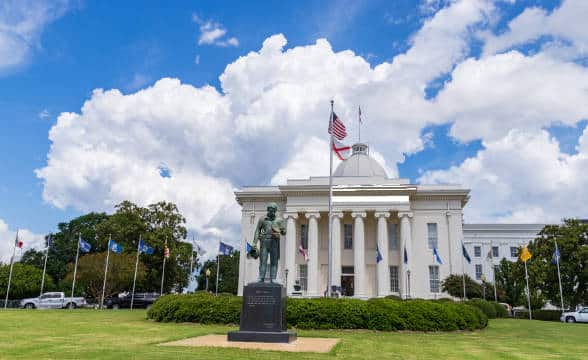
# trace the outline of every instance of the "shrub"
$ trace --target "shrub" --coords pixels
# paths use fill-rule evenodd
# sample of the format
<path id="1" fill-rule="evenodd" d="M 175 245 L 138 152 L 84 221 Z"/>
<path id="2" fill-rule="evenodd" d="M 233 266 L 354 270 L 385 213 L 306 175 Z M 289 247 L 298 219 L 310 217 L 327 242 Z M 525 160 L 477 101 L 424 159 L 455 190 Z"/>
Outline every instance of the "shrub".
<path id="1" fill-rule="evenodd" d="M 286 318 L 289 326 L 301 329 L 368 329 L 389 331 L 396 330 L 443 331 L 480 329 L 487 326 L 488 317 L 476 307 L 454 302 L 421 300 L 401 301 L 390 299 L 374 299 L 366 301 L 354 299 L 334 299 L 320 298 L 318 299 L 288 299 Z M 201 323 L 238 324 L 242 300 L 238 297 L 230 295 L 216 297 L 205 292 L 188 295 L 167 295 L 158 299 L 148 312 L 147 317 L 159 321 L 193 322 Z"/>
<path id="2" fill-rule="evenodd" d="M 473 299 L 468 301 L 467 300 L 466 304 L 477 307 L 479 309 L 490 319 L 493 319 L 497 317 L 496 309 L 494 305 L 490 302 L 485 300 L 479 299 Z"/>
<path id="3" fill-rule="evenodd" d="M 533 310 L 532 315 L 532 320 L 553 321 L 560 321 L 561 311 L 559 310 Z M 529 315 L 528 311 L 525 310 L 521 311 L 515 311 L 515 318 L 520 319 L 528 319 Z"/>

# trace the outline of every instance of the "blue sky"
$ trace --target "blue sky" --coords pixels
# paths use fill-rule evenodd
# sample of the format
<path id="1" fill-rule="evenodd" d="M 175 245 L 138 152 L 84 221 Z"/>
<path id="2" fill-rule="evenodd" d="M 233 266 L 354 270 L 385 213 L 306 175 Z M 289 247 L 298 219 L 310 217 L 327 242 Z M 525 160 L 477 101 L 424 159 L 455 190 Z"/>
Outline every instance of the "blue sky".
<path id="1" fill-rule="evenodd" d="M 122 101 L 130 101 L 132 94 L 152 88 L 161 78 L 173 78 L 198 91 L 211 84 L 216 90 L 215 99 L 228 102 L 228 116 L 243 132 L 226 142 L 236 156 L 200 163 L 199 156 L 185 160 L 199 163 L 193 167 L 171 160 L 172 153 L 210 151 L 205 141 L 193 149 L 173 148 L 168 155 L 146 159 L 146 164 L 158 163 L 167 169 L 159 181 L 176 179 L 175 174 L 194 173 L 223 183 L 227 189 L 250 184 L 269 184 L 279 172 L 303 176 L 315 166 L 296 173 L 291 166 L 305 151 L 327 140 L 324 131 L 305 132 L 307 128 L 322 128 L 315 103 L 309 103 L 296 92 L 267 95 L 281 84 L 299 85 L 289 71 L 319 67 L 313 51 L 329 53 L 325 61 L 340 61 L 343 70 L 325 74 L 314 87 L 327 89 L 320 96 L 338 98 L 342 115 L 355 139 L 354 109 L 361 103 L 365 116 L 365 135 L 375 151 L 382 156 L 393 173 L 413 181 L 458 182 L 471 187 L 488 186 L 487 179 L 497 177 L 493 184 L 515 189 L 528 187 L 505 170 L 492 163 L 506 146 L 519 146 L 517 142 L 558 147 L 549 159 L 517 159 L 525 162 L 550 163 L 559 171 L 580 171 L 583 159 L 561 157 L 582 155 L 579 143 L 588 119 L 581 90 L 585 84 L 585 37 L 556 18 L 561 7 L 561 17 L 587 10 L 579 1 L 474 1 L 471 9 L 457 1 L 257 1 L 182 1 L 176 2 L 138 1 L 115 2 L 95 1 L 49 1 L 27 2 L 9 0 L 6 9 L 0 9 L 0 23 L 6 25 L 1 36 L 17 39 L 15 48 L 0 48 L 0 57 L 10 57 L 23 50 L 23 57 L 0 63 L 0 216 L 11 232 L 20 227 L 39 235 L 55 229 L 56 224 L 89 210 L 108 210 L 125 196 L 122 178 L 107 165 L 103 176 L 74 164 L 85 144 L 97 149 L 102 144 L 115 155 L 127 150 L 110 142 L 126 132 L 105 126 L 88 140 L 89 130 L 59 133 L 62 138 L 52 153 L 49 133 L 63 112 L 82 115 L 73 122 L 101 124 L 116 118 L 120 107 L 107 108 L 93 91 L 119 89 Z M 506 221 L 540 221 L 570 215 L 556 199 L 551 213 L 538 204 L 513 195 L 496 204 L 482 195 L 472 210 L 471 220 L 505 220 L 490 214 L 511 217 Z M 239 168 L 250 166 L 248 158 L 264 153 L 263 137 L 254 140 L 252 136 L 271 125 L 241 120 L 260 111 L 272 125 L 284 121 L 288 132 L 270 168 L 249 172 Z M 520 95 L 492 98 L 496 93 L 509 93 L 501 74 L 492 73 L 507 60 L 530 75 L 514 83 L 536 78 L 531 71 L 554 71 L 545 78 L 547 91 L 535 97 L 519 88 Z M 559 103 L 547 104 L 555 113 L 535 108 L 549 92 L 563 68 L 572 72 L 561 83 L 573 82 Z M 280 33 L 288 41 L 279 54 L 263 63 L 254 63 L 265 41 Z M 222 223 L 215 214 L 205 223 L 194 224 L 190 229 L 203 236 L 214 236 Z M 411 67 L 399 71 L 389 64 L 411 57 L 411 50 L 420 49 L 412 64 L 423 58 L 422 71 Z M 128 124 L 141 123 L 147 114 L 139 112 L 125 115 Z M 528 11 L 534 21 L 519 30 L 516 19 Z M 124 139 L 139 148 L 145 139 L 135 134 Z M 203 212 L 197 204 L 183 206 L 192 217 Z M 255 92 L 255 84 L 266 84 L 256 99 L 240 100 Z M 98 110 L 96 115 L 81 114 L 85 103 Z M 82 188 L 70 178 L 80 177 L 92 185 Z M 138 202 L 155 200 L 130 193 L 128 198 Z M 483 75 L 479 84 L 467 83 L 474 78 L 468 71 Z M 468 158 L 481 169 L 474 174 L 466 165 Z M 211 29 L 223 34 L 206 40 L 205 33 Z M 323 37 L 329 43 L 330 51 L 315 42 Z M 53 157 L 65 166 L 48 165 L 48 157 Z M 473 19 L 450 18 L 460 11 Z M 160 197 L 172 200 L 180 195 L 167 192 Z M 441 51 L 428 39 L 442 39 Z M 34 170 L 45 168 L 52 174 L 37 175 Z M 217 120 L 214 116 L 201 120 L 213 125 Z M 202 101 L 200 108 L 209 106 L 211 99 Z M 157 96 L 148 103 L 157 108 Z M 548 190 L 539 187 L 533 197 Z M 231 198 L 224 193 L 214 200 Z M 217 147 L 227 149 L 221 138 Z M 219 78 L 226 74 L 224 86 Z M 25 21 L 31 28 L 22 30 Z M 579 8 L 565 11 L 564 6 Z"/>

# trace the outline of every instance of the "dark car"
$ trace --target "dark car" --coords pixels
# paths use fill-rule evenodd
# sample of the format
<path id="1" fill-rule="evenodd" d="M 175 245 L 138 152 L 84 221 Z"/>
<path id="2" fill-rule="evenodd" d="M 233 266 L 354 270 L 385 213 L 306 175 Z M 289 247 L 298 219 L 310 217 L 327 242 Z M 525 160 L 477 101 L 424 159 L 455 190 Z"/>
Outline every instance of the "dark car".
<path id="1" fill-rule="evenodd" d="M 106 300 L 106 307 L 112 309 L 129 308 L 131 307 L 132 293 L 121 293 L 115 295 L 111 297 Z M 161 294 L 153 292 L 151 293 L 135 293 L 133 301 L 133 308 L 149 308 Z"/>

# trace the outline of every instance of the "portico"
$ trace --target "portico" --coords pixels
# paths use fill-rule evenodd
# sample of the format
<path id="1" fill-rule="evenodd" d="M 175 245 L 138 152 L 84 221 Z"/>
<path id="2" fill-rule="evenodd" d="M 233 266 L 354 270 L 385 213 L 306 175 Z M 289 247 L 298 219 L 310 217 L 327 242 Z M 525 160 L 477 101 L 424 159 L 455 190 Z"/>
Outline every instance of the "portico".
<path id="1" fill-rule="evenodd" d="M 404 297 L 435 297 L 440 292 L 438 282 L 449 273 L 458 249 L 461 232 L 461 212 L 469 191 L 453 185 L 412 185 L 407 179 L 388 179 L 384 170 L 369 154 L 367 144 L 354 145 L 354 155 L 340 164 L 333 179 L 333 243 L 331 268 L 333 286 L 340 288 L 341 293 L 359 298 L 382 297 L 392 294 Z M 287 294 L 309 297 L 323 296 L 327 289 L 328 257 L 328 177 L 312 177 L 308 179 L 289 179 L 285 185 L 266 187 L 248 187 L 236 192 L 237 198 L 243 209 L 241 252 L 245 255 L 246 243 L 252 241 L 254 225 L 265 212 L 265 205 L 270 201 L 278 203 L 280 216 L 286 220 L 287 234 L 282 245 L 278 281 L 287 285 Z M 256 262 L 241 256 L 239 292 L 245 284 L 255 280 Z M 431 248 L 435 246 L 443 260 L 443 264 L 436 263 Z M 300 246 L 308 255 L 307 261 L 299 250 Z"/>

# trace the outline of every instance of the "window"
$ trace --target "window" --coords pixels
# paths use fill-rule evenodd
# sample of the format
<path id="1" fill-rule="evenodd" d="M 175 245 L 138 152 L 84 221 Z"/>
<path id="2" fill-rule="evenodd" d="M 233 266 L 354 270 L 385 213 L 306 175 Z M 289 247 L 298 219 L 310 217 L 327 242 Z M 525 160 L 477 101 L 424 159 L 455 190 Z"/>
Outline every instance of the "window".
<path id="1" fill-rule="evenodd" d="M 479 246 L 474 246 L 474 256 L 477 257 L 481 257 L 481 247 Z"/>
<path id="2" fill-rule="evenodd" d="M 482 265 L 480 264 L 476 264 L 475 267 L 475 275 L 477 280 L 479 280 L 481 279 L 483 274 L 482 271 Z"/>
<path id="3" fill-rule="evenodd" d="M 389 249 L 392 250 L 397 250 L 399 247 L 399 241 L 398 224 L 394 223 L 389 223 L 388 235 L 389 239 Z"/>
<path id="4" fill-rule="evenodd" d="M 344 249 L 353 249 L 353 228 L 352 224 L 344 224 Z"/>
<path id="5" fill-rule="evenodd" d="M 302 246 L 304 250 L 308 249 L 308 225 L 306 224 L 301 224 L 300 227 L 300 241 Z"/>
<path id="6" fill-rule="evenodd" d="M 499 256 L 499 247 L 497 246 L 493 246 L 492 249 L 492 254 L 493 258 L 498 258 Z"/>
<path id="7" fill-rule="evenodd" d="M 510 247 L 510 253 L 511 257 L 517 257 L 518 253 L 518 248 L 516 247 Z"/>
<path id="8" fill-rule="evenodd" d="M 342 274 L 345 275 L 354 275 L 354 266 L 342 266 Z"/>
<path id="9" fill-rule="evenodd" d="M 430 292 L 435 293 L 439 293 L 440 291 L 439 269 L 439 267 L 437 266 L 429 266 L 429 270 L 430 288 Z"/>
<path id="10" fill-rule="evenodd" d="M 399 291 L 398 266 L 391 266 L 389 267 L 390 275 L 390 291 L 393 292 L 398 293 Z"/>
<path id="11" fill-rule="evenodd" d="M 435 223 L 427 223 L 428 237 L 428 245 L 429 249 L 431 249 L 438 248 L 437 239 L 437 224 Z"/>
<path id="12" fill-rule="evenodd" d="M 301 290 L 306 291 L 307 289 L 307 265 L 305 264 L 300 264 L 299 267 L 299 281 L 301 288 Z"/>

